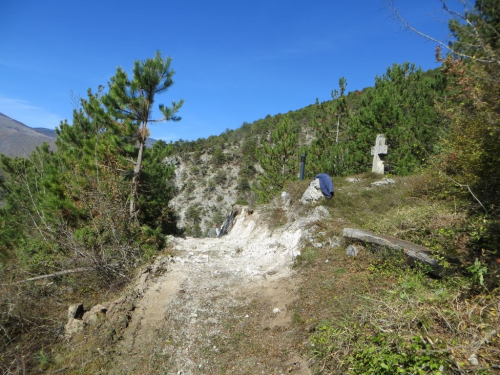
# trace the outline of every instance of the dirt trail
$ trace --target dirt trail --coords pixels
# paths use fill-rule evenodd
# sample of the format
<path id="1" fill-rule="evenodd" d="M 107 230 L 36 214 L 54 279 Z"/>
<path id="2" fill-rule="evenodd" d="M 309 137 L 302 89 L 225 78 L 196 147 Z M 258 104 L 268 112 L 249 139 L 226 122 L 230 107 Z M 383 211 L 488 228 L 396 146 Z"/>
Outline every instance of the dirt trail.
<path id="1" fill-rule="evenodd" d="M 306 361 L 297 356 L 290 345 L 291 314 L 287 307 L 295 298 L 299 282 L 291 267 L 294 257 L 300 254 L 301 239 L 310 235 L 304 228 L 327 213 L 319 206 L 316 211 L 306 219 L 296 220 L 271 232 L 263 222 L 258 212 L 250 213 L 243 209 L 230 233 L 222 238 L 170 238 L 174 257 L 159 257 L 140 277 L 135 287 L 133 307 L 128 314 L 129 321 L 115 350 L 114 373 L 211 374 L 231 373 L 236 374 L 279 373 L 309 374 Z M 112 307 L 107 316 L 112 317 Z"/>

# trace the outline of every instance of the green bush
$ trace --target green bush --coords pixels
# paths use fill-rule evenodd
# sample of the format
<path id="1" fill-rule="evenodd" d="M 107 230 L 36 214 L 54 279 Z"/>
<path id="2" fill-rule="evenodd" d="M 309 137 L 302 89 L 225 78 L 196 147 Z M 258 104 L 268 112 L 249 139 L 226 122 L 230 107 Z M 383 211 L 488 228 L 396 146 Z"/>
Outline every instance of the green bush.
<path id="1" fill-rule="evenodd" d="M 348 359 L 350 366 L 348 373 L 357 375 L 362 374 L 378 374 L 382 375 L 407 374 L 416 374 L 420 375 L 433 374 L 438 375 L 443 374 L 447 367 L 446 356 L 429 342 L 424 340 L 418 336 L 413 336 L 409 342 L 394 334 L 379 333 L 374 336 L 369 336 L 364 340 L 357 343 L 355 349 Z"/>
<path id="2" fill-rule="evenodd" d="M 224 185 L 227 180 L 227 175 L 225 171 L 221 170 L 219 170 L 214 177 L 214 182 L 218 185 Z"/>

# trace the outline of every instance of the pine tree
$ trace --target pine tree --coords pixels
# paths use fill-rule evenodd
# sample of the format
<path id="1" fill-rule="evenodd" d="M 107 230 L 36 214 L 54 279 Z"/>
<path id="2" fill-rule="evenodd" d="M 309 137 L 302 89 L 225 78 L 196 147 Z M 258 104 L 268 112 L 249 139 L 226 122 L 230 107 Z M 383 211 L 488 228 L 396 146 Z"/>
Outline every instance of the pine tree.
<path id="1" fill-rule="evenodd" d="M 320 173 L 327 173 L 331 175 L 339 175 L 347 173 L 349 168 L 346 163 L 347 159 L 346 134 L 349 122 L 349 111 L 345 93 L 347 85 L 347 81 L 343 76 L 339 80 L 339 90 L 332 90 L 332 101 L 316 105 L 316 114 L 309 125 L 314 130 L 315 138 L 308 149 L 308 175 L 314 175 Z"/>
<path id="2" fill-rule="evenodd" d="M 175 167 L 171 164 L 164 164 L 165 157 L 173 155 L 173 144 L 166 144 L 163 140 L 158 140 L 152 147 L 145 150 L 145 158 L 144 158 L 142 182 L 140 186 L 140 195 L 139 206 L 140 208 L 139 217 L 141 225 L 147 225 L 164 233 L 175 233 L 177 229 L 174 214 L 168 203 L 175 194 L 175 186 L 174 182 L 175 172 Z"/>
<path id="3" fill-rule="evenodd" d="M 401 65 L 393 64 L 382 77 L 376 77 L 375 87 L 364 94 L 358 116 L 354 117 L 348 132 L 350 157 L 358 172 L 366 171 L 371 164 L 369 151 L 379 133 L 385 134 L 389 144 L 389 153 L 385 162 L 393 172 L 399 174 L 407 174 L 423 163 L 428 156 L 433 154 L 437 143 L 445 133 L 446 128 L 434 106 L 435 101 L 444 90 L 444 81 L 441 74 L 426 75 L 413 64 L 407 62 Z"/>
<path id="4" fill-rule="evenodd" d="M 84 261 L 102 271 L 104 278 L 117 273 L 112 264 L 126 267 L 142 256 L 143 250 L 151 244 L 161 245 L 162 231 L 173 231 L 175 224 L 170 211 L 164 209 L 173 193 L 173 187 L 169 181 L 173 171 L 160 162 L 172 149 L 160 143 L 152 152 L 143 150 L 148 133 L 147 122 L 165 120 L 178 120 L 175 114 L 182 102 L 169 108 L 159 106 L 164 118 L 151 121 L 152 106 L 155 95 L 164 91 L 172 84 L 172 72 L 169 68 L 170 60 L 164 61 L 158 53 L 156 58 L 136 63 L 133 80 L 128 80 L 125 73 L 119 69 L 106 94 L 102 86 L 94 93 L 89 89 L 87 98 L 80 101 L 80 107 L 74 111 L 72 124 L 64 120 L 57 130 L 57 151 L 51 152 L 46 145 L 34 152 L 29 159 L 17 159 L 1 158 L 2 169 L 8 174 L 8 178 L 2 181 L 2 191 L 8 191 L 6 198 L 7 204 L 2 210 L 2 215 L 11 218 L 8 226 L 0 224 L 0 248 L 14 247 L 18 257 L 26 267 L 36 266 L 38 272 L 46 265 L 55 266 L 60 256 L 66 256 L 69 250 L 75 254 L 71 261 L 78 262 Z M 8 240 L 7 236 L 15 227 L 18 235 Z M 145 176 L 139 181 L 139 174 L 143 168 Z M 134 171 L 130 167 L 130 162 L 135 159 Z M 144 154 L 152 158 L 144 163 Z M 142 207 L 142 213 L 135 208 Z"/>
<path id="5" fill-rule="evenodd" d="M 130 79 L 122 68 L 118 68 L 116 73 L 109 83 L 109 94 L 104 97 L 102 101 L 113 117 L 121 122 L 130 123 L 137 127 L 136 135 L 137 139 L 138 153 L 134 165 L 131 184 L 130 205 L 129 212 L 132 219 L 136 214 L 136 202 L 138 198 L 138 191 L 146 141 L 150 133 L 147 124 L 166 121 L 178 121 L 182 118 L 176 116 L 184 101 L 173 102 L 171 107 L 162 104 L 158 107 L 162 117 L 155 120 L 152 115 L 153 105 L 157 95 L 166 92 L 174 82 L 173 80 L 174 70 L 170 68 L 172 58 L 163 59 L 159 51 L 154 58 L 143 61 L 135 61 L 133 71 L 133 78 Z"/>
<path id="6" fill-rule="evenodd" d="M 260 185 L 257 190 L 260 201 L 264 202 L 269 200 L 271 196 L 279 192 L 283 187 L 286 181 L 290 181 L 296 176 L 298 169 L 298 132 L 297 127 L 293 124 L 288 116 L 285 116 L 277 125 L 268 142 L 263 142 L 261 148 L 257 150 L 256 156 L 264 172 L 259 178 Z"/>

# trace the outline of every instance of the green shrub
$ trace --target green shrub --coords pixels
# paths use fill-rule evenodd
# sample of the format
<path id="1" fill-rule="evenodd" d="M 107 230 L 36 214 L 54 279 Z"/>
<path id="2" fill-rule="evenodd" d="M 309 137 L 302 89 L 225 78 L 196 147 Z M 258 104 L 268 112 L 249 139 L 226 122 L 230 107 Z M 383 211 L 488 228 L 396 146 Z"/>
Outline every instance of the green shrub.
<path id="1" fill-rule="evenodd" d="M 379 333 L 374 336 L 369 336 L 364 340 L 357 343 L 355 349 L 348 359 L 350 366 L 348 373 L 357 375 L 362 374 L 378 374 L 382 375 L 405 374 L 417 374 L 421 375 L 432 374 L 438 375 L 443 373 L 447 367 L 446 356 L 429 342 L 418 336 L 413 336 L 409 342 L 394 334 Z"/>
<path id="2" fill-rule="evenodd" d="M 219 170 L 214 177 L 214 182 L 218 185 L 224 185 L 227 180 L 227 175 L 225 171 L 221 170 Z"/>

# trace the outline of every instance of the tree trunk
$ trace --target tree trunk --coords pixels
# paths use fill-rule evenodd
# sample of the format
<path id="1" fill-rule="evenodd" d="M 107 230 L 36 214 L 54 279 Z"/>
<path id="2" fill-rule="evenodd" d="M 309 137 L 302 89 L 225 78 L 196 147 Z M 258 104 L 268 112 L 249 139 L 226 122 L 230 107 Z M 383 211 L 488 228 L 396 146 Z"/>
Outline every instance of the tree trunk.
<path id="1" fill-rule="evenodd" d="M 336 139 L 335 143 L 338 144 L 339 132 L 339 119 L 338 117 L 337 124 L 336 135 Z"/>
<path id="2" fill-rule="evenodd" d="M 136 213 L 136 201 L 138 194 L 138 186 L 140 182 L 140 174 L 142 169 L 142 165 L 143 155 L 146 139 L 146 133 L 147 129 L 146 127 L 146 123 L 143 123 L 140 131 L 139 144 L 139 149 L 137 159 L 134 166 L 134 171 L 132 181 L 131 189 L 130 206 L 129 211 L 130 219 L 132 219 Z"/>

